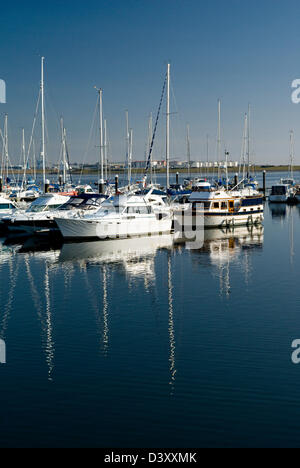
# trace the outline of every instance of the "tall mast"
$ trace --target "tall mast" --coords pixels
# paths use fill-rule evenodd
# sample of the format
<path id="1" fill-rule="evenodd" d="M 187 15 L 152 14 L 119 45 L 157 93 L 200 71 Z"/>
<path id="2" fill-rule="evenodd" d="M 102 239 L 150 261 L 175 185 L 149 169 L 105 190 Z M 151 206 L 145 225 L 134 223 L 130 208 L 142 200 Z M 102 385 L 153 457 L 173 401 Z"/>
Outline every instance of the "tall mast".
<path id="1" fill-rule="evenodd" d="M 45 115 L 44 94 L 44 57 L 42 57 L 41 60 L 41 109 L 42 129 L 42 151 L 41 151 L 43 170 L 43 187 L 45 191 L 46 179 L 46 168 L 45 147 Z"/>
<path id="2" fill-rule="evenodd" d="M 23 127 L 22 130 L 22 148 L 23 166 L 23 181 L 22 185 L 25 184 L 26 178 L 26 160 L 25 143 L 25 132 Z"/>
<path id="3" fill-rule="evenodd" d="M 221 101 L 222 100 L 218 99 L 218 128 L 217 147 L 218 166 L 218 181 L 220 177 L 220 172 L 221 154 Z"/>
<path id="4" fill-rule="evenodd" d="M 248 108 L 247 125 L 247 177 L 251 176 L 250 175 L 250 112 L 251 114 L 250 104 L 248 104 Z"/>
<path id="5" fill-rule="evenodd" d="M 104 167 L 103 146 L 103 92 L 102 88 L 98 89 L 97 87 L 94 88 L 98 91 L 99 97 L 99 130 L 100 150 L 100 174 L 99 191 L 103 192 L 104 188 Z"/>
<path id="6" fill-rule="evenodd" d="M 25 145 L 25 132 L 23 127 L 22 129 L 22 150 L 23 164 L 23 168 L 25 171 L 26 167 L 26 162 Z"/>
<path id="7" fill-rule="evenodd" d="M 167 89 L 166 104 L 166 188 L 169 189 L 170 185 L 170 175 L 169 171 L 170 159 L 170 141 L 169 143 L 170 135 L 170 63 L 168 63 L 167 66 L 167 83 L 166 91 Z"/>
<path id="8" fill-rule="evenodd" d="M 191 178 L 191 160 L 190 143 L 190 128 L 188 123 L 187 126 L 187 152 L 188 170 L 188 177 Z"/>
<path id="9" fill-rule="evenodd" d="M 64 127 L 64 122 L 62 116 L 61 119 L 61 129 L 62 147 L 62 154 L 63 172 L 63 183 L 65 186 L 66 182 L 66 163 L 67 165 L 66 158 L 66 131 Z"/>
<path id="10" fill-rule="evenodd" d="M 153 130 L 153 124 L 152 113 L 150 113 L 148 125 L 148 146 L 147 151 L 149 155 L 150 152 L 151 145 Z M 152 185 L 153 179 L 153 152 L 151 152 L 150 165 L 150 181 Z"/>
<path id="11" fill-rule="evenodd" d="M 132 184 L 131 183 L 130 168 L 130 136 L 129 123 L 129 119 L 128 110 L 125 111 L 126 127 L 126 159 L 128 178 L 128 185 Z"/>
<path id="12" fill-rule="evenodd" d="M 293 178 L 293 174 L 294 156 L 294 132 L 292 129 L 290 132 L 290 176 L 292 180 Z"/>
<path id="13" fill-rule="evenodd" d="M 5 162 L 6 180 L 8 177 L 9 162 L 8 143 L 8 116 L 9 115 L 5 114 L 4 132 L 4 136 L 5 154 Z"/>
<path id="14" fill-rule="evenodd" d="M 102 182 L 104 178 L 104 171 L 103 162 L 104 164 L 103 157 L 103 97 L 102 99 L 103 94 L 103 90 L 101 88 L 99 91 L 99 120 L 100 140 L 100 157 L 101 175 Z"/>
<path id="15" fill-rule="evenodd" d="M 129 185 L 131 184 L 132 172 L 132 165 L 133 147 L 133 129 L 130 129 L 129 132 L 129 162 L 128 166 L 129 176 Z"/>
<path id="16" fill-rule="evenodd" d="M 206 137 L 206 173 L 208 177 L 209 171 L 209 134 L 207 134 Z"/>
<path id="17" fill-rule="evenodd" d="M 35 141 L 34 138 L 32 143 L 33 147 L 33 176 L 35 182 L 36 180 L 36 152 L 35 145 Z"/>
<path id="18" fill-rule="evenodd" d="M 243 145 L 242 155 L 243 171 L 243 177 L 242 175 L 243 180 L 245 179 L 246 175 L 246 159 L 247 147 L 248 129 L 248 115 L 246 112 L 245 116 L 244 125 Z"/>
<path id="19" fill-rule="evenodd" d="M 107 180 L 108 176 L 108 166 L 107 153 L 108 155 L 107 148 L 107 122 L 105 118 L 104 120 L 104 154 L 105 172 L 105 180 Z"/>
<path id="20" fill-rule="evenodd" d="M 225 148 L 225 167 L 226 183 L 226 189 L 228 192 L 228 159 L 229 153 Z"/>

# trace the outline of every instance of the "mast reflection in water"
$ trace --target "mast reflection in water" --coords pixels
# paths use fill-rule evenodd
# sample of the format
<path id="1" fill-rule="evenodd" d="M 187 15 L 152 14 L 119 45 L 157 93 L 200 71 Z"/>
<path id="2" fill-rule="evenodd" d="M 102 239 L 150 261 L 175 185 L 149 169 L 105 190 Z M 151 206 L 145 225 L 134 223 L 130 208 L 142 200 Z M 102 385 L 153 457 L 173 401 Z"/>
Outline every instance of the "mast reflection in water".
<path id="1" fill-rule="evenodd" d="M 205 231 L 203 247 L 195 250 L 191 244 L 176 244 L 170 235 L 96 242 L 53 245 L 32 239 L 14 244 L 2 239 L 0 255 L 0 278 L 7 281 L 7 287 L 1 290 L 0 337 L 8 343 L 8 350 L 15 367 L 14 375 L 19 375 L 19 366 L 23 365 L 27 381 L 34 380 L 34 386 L 30 387 L 31 395 L 38 395 L 39 412 L 45 403 L 43 393 L 47 394 L 47 405 L 52 408 L 45 417 L 49 424 L 56 424 L 62 446 L 66 437 L 62 428 L 68 426 L 74 442 L 81 446 L 87 445 L 69 424 L 76 415 L 90 444 L 97 443 L 103 446 L 112 446 L 116 437 L 121 445 L 144 445 L 142 431 L 157 447 L 163 434 L 171 433 L 174 441 L 179 433 L 176 409 L 180 420 L 195 410 L 195 401 L 201 368 L 203 337 L 199 338 L 199 324 L 208 319 L 207 312 L 210 301 L 222 301 L 223 295 L 229 300 L 234 287 L 238 293 L 241 281 L 251 287 L 252 277 L 252 258 L 255 252 L 262 250 L 264 235 L 263 227 L 249 229 L 242 227 L 231 231 L 213 230 Z M 238 268 L 241 274 L 237 285 L 231 278 L 231 271 Z M 20 349 L 25 349 L 26 365 Z M 12 385 L 14 376 L 5 381 Z M 177 423 L 177 432 L 172 432 Z"/>

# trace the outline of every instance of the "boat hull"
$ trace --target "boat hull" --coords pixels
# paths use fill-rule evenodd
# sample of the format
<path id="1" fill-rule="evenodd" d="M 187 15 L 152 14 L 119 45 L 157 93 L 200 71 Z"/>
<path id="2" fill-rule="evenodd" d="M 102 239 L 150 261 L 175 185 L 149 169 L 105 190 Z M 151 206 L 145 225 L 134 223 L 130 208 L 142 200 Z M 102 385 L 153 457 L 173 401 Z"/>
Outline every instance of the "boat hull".
<path id="1" fill-rule="evenodd" d="M 54 229 L 58 230 L 56 223 L 50 219 L 45 220 L 26 220 L 28 221 L 22 220 L 18 221 L 18 220 L 13 221 L 11 220 L 4 220 L 3 222 L 4 226 L 8 229 L 9 232 L 19 232 L 26 233 L 32 235 L 42 230 L 54 230 Z"/>
<path id="2" fill-rule="evenodd" d="M 220 213 L 206 212 L 204 213 L 198 212 L 199 220 L 198 224 L 199 228 L 202 226 L 204 229 L 225 227 L 230 226 L 239 226 L 256 224 L 260 224 L 264 221 L 263 209 L 255 211 L 240 212 L 230 213 Z M 175 214 L 175 219 L 179 222 L 174 225 L 180 228 L 184 223 L 183 218 L 187 211 L 176 211 Z"/>
<path id="3" fill-rule="evenodd" d="M 151 220 L 147 219 L 143 220 L 139 219 L 129 222 L 106 222 L 94 220 L 80 219 L 72 219 L 54 218 L 63 237 L 68 240 L 75 239 L 96 239 L 100 240 L 136 237 L 170 233 L 172 229 L 172 220 L 169 216 L 168 218 L 159 220 L 155 219 Z"/>
<path id="4" fill-rule="evenodd" d="M 269 202 L 274 203 L 287 203 L 289 197 L 290 196 L 286 194 L 284 195 L 270 195 L 269 198 Z"/>

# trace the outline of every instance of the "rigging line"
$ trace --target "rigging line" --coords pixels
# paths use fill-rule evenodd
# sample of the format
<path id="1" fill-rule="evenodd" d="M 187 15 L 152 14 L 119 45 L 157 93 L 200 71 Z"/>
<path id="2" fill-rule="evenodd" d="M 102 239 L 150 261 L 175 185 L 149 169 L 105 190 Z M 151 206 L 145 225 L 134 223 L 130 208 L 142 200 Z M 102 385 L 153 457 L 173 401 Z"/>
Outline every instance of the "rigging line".
<path id="1" fill-rule="evenodd" d="M 170 79 L 170 86 L 172 97 L 172 98 L 174 102 L 175 111 L 170 114 L 174 114 L 178 115 L 178 121 L 176 118 L 176 125 L 173 125 L 171 120 L 170 124 L 171 130 L 173 136 L 171 140 L 171 141 L 175 142 L 174 143 L 173 147 L 175 148 L 179 148 L 180 146 L 178 139 L 178 135 L 180 134 L 180 129 L 184 124 L 180 114 L 176 98 L 174 88 L 172 81 L 172 79 Z M 174 152 L 173 148 L 173 155 L 175 156 Z M 181 138 L 180 136 L 180 140 L 181 142 Z"/>
<path id="2" fill-rule="evenodd" d="M 7 153 L 7 164 L 10 168 L 11 170 L 14 183 L 16 184 L 16 179 L 13 170 L 12 165 L 8 152 L 8 148 L 4 137 L 2 131 L 0 127 L 0 136 L 2 140 L 4 147 L 4 153 Z M 1 176 L 2 178 L 4 174 L 2 173 L 3 169 L 1 167 Z M 5 157 L 6 159 L 6 154 Z"/>
<path id="3" fill-rule="evenodd" d="M 34 117 L 32 126 L 31 135 L 28 148 L 26 160 L 26 166 L 27 166 L 29 161 L 29 157 L 33 140 L 33 138 L 36 122 L 38 114 L 39 104 L 41 95 L 41 91 L 40 89 L 38 96 Z M 25 185 L 25 178 L 23 173 L 23 176 L 22 185 Z"/>
<path id="4" fill-rule="evenodd" d="M 97 112 L 99 100 L 100 99 L 99 94 L 98 96 L 95 108 L 93 115 L 92 122 L 90 129 L 88 141 L 85 153 L 83 159 L 81 167 L 81 170 L 79 178 L 79 184 L 81 183 L 81 179 L 83 174 L 84 165 L 86 161 L 87 156 L 89 151 L 93 132 L 94 129 Z"/>
<path id="5" fill-rule="evenodd" d="M 166 74 L 164 82 L 161 96 L 157 114 L 152 138 L 148 156 L 147 165 L 146 163 L 145 173 L 144 177 L 146 178 L 149 168 L 151 159 L 155 137 L 158 123 L 162 105 L 163 101 L 163 99 L 166 87 L 167 79 L 167 74 Z"/>
<path id="6" fill-rule="evenodd" d="M 70 161 L 69 151 L 67 141 L 65 138 L 65 144 L 67 160 L 69 172 L 70 183 L 72 184 L 73 183 L 72 176 L 72 172 L 70 168 L 71 168 Z"/>

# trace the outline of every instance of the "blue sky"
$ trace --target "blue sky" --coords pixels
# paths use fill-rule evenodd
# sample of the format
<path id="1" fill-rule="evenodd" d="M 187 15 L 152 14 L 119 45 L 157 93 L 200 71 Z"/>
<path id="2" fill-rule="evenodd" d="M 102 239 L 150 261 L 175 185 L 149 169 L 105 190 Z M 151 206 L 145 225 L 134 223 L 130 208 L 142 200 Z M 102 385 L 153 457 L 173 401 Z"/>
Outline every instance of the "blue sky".
<path id="1" fill-rule="evenodd" d="M 223 146 L 229 149 L 234 160 L 239 158 L 242 138 L 243 118 L 250 101 L 252 109 L 253 156 L 257 162 L 284 163 L 288 161 L 289 149 L 289 130 L 295 130 L 296 160 L 300 165 L 300 106 L 291 103 L 291 82 L 300 76 L 300 3 L 293 0 L 209 0 L 159 0 L 38 1 L 29 0 L 1 5 L 0 32 L 0 78 L 5 79 L 7 86 L 7 105 L 0 104 L 0 125 L 6 111 L 9 115 L 11 152 L 15 161 L 19 159 L 21 127 L 29 137 L 39 85 L 40 56 L 44 54 L 47 95 L 47 123 L 49 131 L 48 157 L 52 161 L 57 161 L 59 149 L 58 118 L 63 114 L 68 133 L 71 158 L 81 163 L 86 149 L 96 98 L 95 85 L 103 88 L 104 110 L 107 120 L 113 160 L 123 160 L 125 153 L 125 109 L 129 110 L 130 122 L 134 135 L 134 158 L 141 161 L 144 157 L 148 116 L 150 112 L 156 113 L 167 61 L 171 62 L 172 87 L 175 93 L 172 99 L 172 158 L 182 158 L 185 153 L 185 126 L 190 125 L 192 159 L 205 158 L 206 134 L 210 135 L 210 157 L 215 160 L 217 116 L 217 98 L 222 100 L 222 126 Z M 162 158 L 164 149 L 163 122 L 160 122 L 154 156 Z M 88 161 L 96 160 L 96 148 L 88 154 Z"/>

